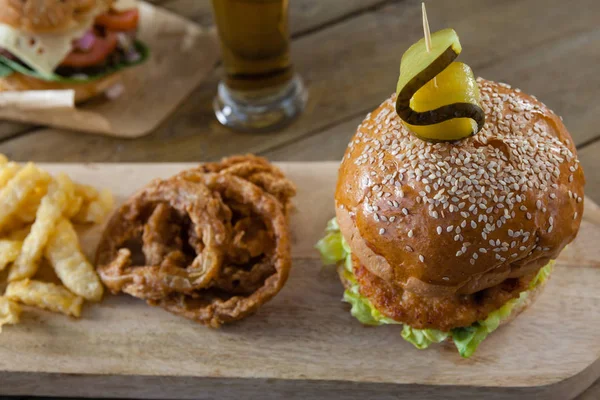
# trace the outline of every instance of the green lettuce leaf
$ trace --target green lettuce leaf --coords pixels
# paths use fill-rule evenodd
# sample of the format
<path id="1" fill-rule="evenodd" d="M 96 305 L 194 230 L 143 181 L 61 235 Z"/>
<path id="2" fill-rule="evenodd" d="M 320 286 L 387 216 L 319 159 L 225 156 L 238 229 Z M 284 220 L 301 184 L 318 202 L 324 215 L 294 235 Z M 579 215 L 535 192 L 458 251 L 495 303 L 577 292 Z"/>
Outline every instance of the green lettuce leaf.
<path id="1" fill-rule="evenodd" d="M 102 78 L 121 70 L 138 65 L 146 61 L 149 56 L 149 50 L 146 45 L 139 41 L 135 41 L 135 45 L 136 49 L 140 55 L 140 58 L 132 62 L 123 59 L 120 63 L 107 68 L 100 73 L 93 75 L 86 76 L 85 78 L 73 77 L 66 77 L 55 74 L 48 76 L 42 74 L 16 61 L 0 55 L 0 77 L 8 75 L 7 69 L 16 72 L 42 80 L 65 83 L 82 83 L 91 82 Z M 3 70 L 7 74 L 3 76 Z"/>
<path id="2" fill-rule="evenodd" d="M 362 323 L 366 325 L 374 325 L 374 326 L 386 324 L 400 324 L 400 323 L 390 318 L 386 317 L 377 310 L 368 299 L 359 293 L 359 286 L 355 283 L 347 290 L 344 293 L 343 299 L 351 305 L 351 315 L 353 316 Z"/>
<path id="3" fill-rule="evenodd" d="M 401 335 L 403 339 L 414 345 L 417 349 L 425 349 L 429 347 L 432 343 L 439 343 L 445 340 L 449 335 L 449 333 L 438 330 L 432 329 L 415 329 L 405 324 L 403 327 Z"/>
<path id="4" fill-rule="evenodd" d="M 425 349 L 434 343 L 439 343 L 450 337 L 453 341 L 460 355 L 466 358 L 470 357 L 485 338 L 491 333 L 497 329 L 502 321 L 510 316 L 513 310 L 526 301 L 530 291 L 547 280 L 554 266 L 553 260 L 539 271 L 537 275 L 530 283 L 527 291 L 522 292 L 518 298 L 510 300 L 497 310 L 491 312 L 485 320 L 479 321 L 468 327 L 455 328 L 448 332 L 432 329 L 417 329 L 404 324 L 401 335 L 403 339 L 409 342 L 419 349 Z M 320 240 L 316 247 L 321 253 L 322 258 L 326 264 L 333 264 L 345 261 L 346 278 L 351 284 L 349 289 L 344 292 L 344 300 L 351 305 L 351 314 L 360 322 L 366 325 L 400 324 L 401 323 L 383 315 L 375 308 L 368 298 L 360 294 L 359 287 L 352 270 L 351 253 L 339 230 L 337 222 L 335 218 L 327 223 L 326 236 Z"/>
<path id="5" fill-rule="evenodd" d="M 512 313 L 514 309 L 522 305 L 528 297 L 530 291 L 547 280 L 554 266 L 554 259 L 538 272 L 536 276 L 530 283 L 527 291 L 521 292 L 518 298 L 510 300 L 499 309 L 490 313 L 486 319 L 478 322 L 469 327 L 460 328 L 456 328 L 451 331 L 452 338 L 461 356 L 468 358 L 473 354 L 479 345 L 487 336 L 498 328 L 501 322 L 509 317 Z"/>
<path id="6" fill-rule="evenodd" d="M 0 78 L 2 78 L 11 75 L 14 71 L 10 68 L 7 66 L 1 63 L 0 64 Z"/>

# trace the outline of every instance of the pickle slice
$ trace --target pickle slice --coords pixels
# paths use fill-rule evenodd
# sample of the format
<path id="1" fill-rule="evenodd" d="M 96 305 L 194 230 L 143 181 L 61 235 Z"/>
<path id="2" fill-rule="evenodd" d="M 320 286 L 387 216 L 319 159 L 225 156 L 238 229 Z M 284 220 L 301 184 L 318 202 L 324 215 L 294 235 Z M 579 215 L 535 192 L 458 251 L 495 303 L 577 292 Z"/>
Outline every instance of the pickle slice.
<path id="1" fill-rule="evenodd" d="M 427 51 L 424 38 L 411 46 L 402 57 L 397 93 L 396 111 L 407 127 L 419 138 L 432 141 L 455 141 L 474 134 L 481 130 L 485 122 L 485 115 L 480 103 L 478 87 L 471 69 L 463 63 L 453 62 L 462 50 L 457 34 L 453 29 L 445 29 L 431 34 L 431 51 Z M 436 83 L 432 80 L 436 76 Z"/>

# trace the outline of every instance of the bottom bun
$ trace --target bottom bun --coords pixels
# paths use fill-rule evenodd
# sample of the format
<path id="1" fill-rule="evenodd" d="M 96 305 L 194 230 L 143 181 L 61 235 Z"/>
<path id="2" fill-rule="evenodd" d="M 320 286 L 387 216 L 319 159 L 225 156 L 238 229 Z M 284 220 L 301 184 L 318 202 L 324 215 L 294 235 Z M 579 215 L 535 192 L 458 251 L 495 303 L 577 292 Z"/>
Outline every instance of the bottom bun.
<path id="1" fill-rule="evenodd" d="M 117 72 L 93 81 L 85 83 L 67 83 L 47 81 L 42 80 L 18 73 L 14 73 L 6 77 L 0 78 L 0 91 L 52 90 L 75 90 L 75 102 L 80 103 L 104 93 L 110 88 L 121 81 L 121 73 Z"/>
<path id="2" fill-rule="evenodd" d="M 511 322 L 530 306 L 532 304 L 533 304 L 545 287 L 549 279 L 547 279 L 540 283 L 533 289 L 528 291 L 528 295 L 525 301 L 513 309 L 510 315 L 505 319 L 500 322 L 500 326 L 506 325 Z M 346 278 L 345 273 L 345 268 L 343 262 L 337 266 L 337 271 L 341 281 L 345 289 L 349 289 L 352 283 Z M 453 343 L 450 336 L 445 342 Z"/>

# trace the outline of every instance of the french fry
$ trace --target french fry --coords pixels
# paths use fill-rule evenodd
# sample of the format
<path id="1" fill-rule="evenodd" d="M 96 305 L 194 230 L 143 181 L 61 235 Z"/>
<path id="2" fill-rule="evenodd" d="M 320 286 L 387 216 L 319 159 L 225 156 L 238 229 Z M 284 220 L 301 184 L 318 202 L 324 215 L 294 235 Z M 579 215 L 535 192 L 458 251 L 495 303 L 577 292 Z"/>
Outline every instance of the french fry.
<path id="1" fill-rule="evenodd" d="M 6 297 L 0 297 L 0 332 L 2 332 L 2 326 L 8 324 L 15 324 L 19 323 L 21 311 L 22 311 L 21 307 L 18 304 Z"/>
<path id="2" fill-rule="evenodd" d="M 51 183 L 47 194 L 42 200 L 37 212 L 35 221 L 32 226 L 30 234 L 24 240 L 21 253 L 14 263 L 10 270 L 8 279 L 12 282 L 27 278 L 31 278 L 37 271 L 38 263 L 44 248 L 57 223 L 62 216 L 65 209 L 69 202 L 74 196 L 74 184 L 67 175 L 61 174 L 56 177 L 56 181 Z"/>
<path id="3" fill-rule="evenodd" d="M 50 262 L 57 275 L 65 286 L 73 293 L 91 301 L 100 301 L 103 294 L 103 287 L 97 274 L 80 249 L 77 234 L 69 221 L 63 218 L 56 226 L 55 230 L 48 242 L 45 252 L 46 259 Z"/>
<path id="4" fill-rule="evenodd" d="M 5 296 L 11 300 L 27 305 L 65 314 L 76 317 L 80 317 L 83 302 L 83 298 L 72 293 L 64 287 L 55 284 L 27 279 L 22 280 L 9 283 L 6 289 Z"/>
<path id="5" fill-rule="evenodd" d="M 17 218 L 22 222 L 31 223 L 35 220 L 37 211 L 40 205 L 43 198 L 47 193 L 48 187 L 44 185 L 35 188 L 28 199 L 23 203 L 16 213 Z"/>
<path id="6" fill-rule="evenodd" d="M 29 234 L 31 230 L 31 225 L 27 225 L 23 227 L 13 231 L 8 235 L 8 239 L 14 241 L 18 241 L 23 242 L 25 239 Z"/>
<path id="7" fill-rule="evenodd" d="M 9 160 L 8 159 L 4 154 L 0 154 L 0 165 L 2 165 L 8 163 Z"/>
<path id="8" fill-rule="evenodd" d="M 0 191 L 0 228 L 8 221 L 10 217 L 14 215 L 22 204 L 28 200 L 32 193 L 34 193 L 36 187 L 44 184 L 50 180 L 50 175 L 36 167 L 33 163 L 29 163 L 19 171 Z"/>
<path id="9" fill-rule="evenodd" d="M 96 188 L 93 187 L 89 185 L 79 184 L 75 184 L 75 195 L 83 198 L 84 203 L 89 203 L 98 198 L 99 194 Z"/>
<path id="10" fill-rule="evenodd" d="M 68 219 L 70 219 L 80 212 L 81 209 L 84 204 L 84 198 L 79 196 L 75 195 L 70 201 L 64 212 L 64 216 Z"/>
<path id="11" fill-rule="evenodd" d="M 11 162 L 9 163 L 0 163 L 0 187 L 4 187 L 17 173 L 21 167 L 17 163 Z"/>
<path id="12" fill-rule="evenodd" d="M 0 239 L 0 271 L 4 270 L 7 265 L 15 261 L 20 253 L 22 246 L 22 241 L 18 240 Z"/>
<path id="13" fill-rule="evenodd" d="M 80 210 L 73 218 L 74 222 L 83 224 L 90 223 L 100 224 L 110 212 L 114 206 L 114 199 L 112 194 L 108 189 L 103 189 L 98 194 L 97 198 L 88 203 L 84 203 Z"/>

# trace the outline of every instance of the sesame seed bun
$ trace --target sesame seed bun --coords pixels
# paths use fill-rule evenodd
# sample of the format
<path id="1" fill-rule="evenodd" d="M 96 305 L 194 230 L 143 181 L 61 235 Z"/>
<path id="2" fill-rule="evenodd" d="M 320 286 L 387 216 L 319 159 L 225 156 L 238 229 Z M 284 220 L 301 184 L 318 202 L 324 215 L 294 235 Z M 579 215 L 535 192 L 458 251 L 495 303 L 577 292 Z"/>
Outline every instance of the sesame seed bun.
<path id="1" fill-rule="evenodd" d="M 51 33 L 62 32 L 79 27 L 81 21 L 85 20 L 89 12 L 100 7 L 108 9 L 113 0 L 0 0 L 0 23 L 9 25 L 19 30 L 32 33 Z"/>
<path id="2" fill-rule="evenodd" d="M 337 216 L 341 232 L 360 261 L 369 271 L 390 284 L 423 296 L 449 296 L 475 293 L 499 284 L 510 278 L 520 278 L 536 272 L 559 254 L 577 235 L 583 213 L 584 177 L 572 139 L 559 117 L 538 100 L 506 85 L 478 79 L 486 121 L 484 128 L 475 136 L 453 143 L 429 143 L 418 139 L 408 132 L 395 112 L 395 96 L 391 97 L 364 119 L 350 143 L 341 164 L 335 198 Z"/>
<path id="3" fill-rule="evenodd" d="M 80 103 L 97 96 L 101 95 L 113 86 L 121 82 L 122 72 L 116 72 L 100 79 L 85 83 L 64 83 L 41 80 L 18 73 L 14 73 L 6 77 L 0 79 L 0 92 L 5 91 L 47 90 L 75 90 L 75 103 Z"/>

